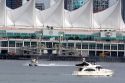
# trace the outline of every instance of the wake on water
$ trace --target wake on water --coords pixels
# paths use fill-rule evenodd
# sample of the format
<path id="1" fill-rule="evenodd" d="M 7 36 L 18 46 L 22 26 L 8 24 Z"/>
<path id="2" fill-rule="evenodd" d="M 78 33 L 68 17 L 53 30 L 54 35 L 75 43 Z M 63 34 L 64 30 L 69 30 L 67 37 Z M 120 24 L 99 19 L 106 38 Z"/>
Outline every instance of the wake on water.
<path id="1" fill-rule="evenodd" d="M 63 64 L 51 63 L 46 64 L 48 63 L 44 64 L 45 63 L 38 63 L 37 66 L 73 66 L 75 65 Z M 25 66 L 29 66 L 30 63 L 26 63 L 26 64 L 23 65 Z"/>

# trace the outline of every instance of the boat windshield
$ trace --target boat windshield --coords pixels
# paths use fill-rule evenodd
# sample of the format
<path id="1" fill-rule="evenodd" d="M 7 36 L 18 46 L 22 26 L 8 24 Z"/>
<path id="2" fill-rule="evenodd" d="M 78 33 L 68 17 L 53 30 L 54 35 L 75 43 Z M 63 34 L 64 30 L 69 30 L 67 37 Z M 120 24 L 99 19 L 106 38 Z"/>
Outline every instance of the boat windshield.
<path id="1" fill-rule="evenodd" d="M 83 71 L 95 71 L 95 69 L 94 69 L 88 68 L 90 69 L 86 69 Z"/>
<path id="2" fill-rule="evenodd" d="M 82 62 L 81 64 L 76 64 L 76 66 L 86 66 L 90 65 L 86 62 Z"/>
<path id="3" fill-rule="evenodd" d="M 100 66 L 96 66 L 97 69 L 102 69 L 102 67 Z"/>
<path id="4" fill-rule="evenodd" d="M 82 71 L 83 68 L 79 68 L 78 71 Z"/>

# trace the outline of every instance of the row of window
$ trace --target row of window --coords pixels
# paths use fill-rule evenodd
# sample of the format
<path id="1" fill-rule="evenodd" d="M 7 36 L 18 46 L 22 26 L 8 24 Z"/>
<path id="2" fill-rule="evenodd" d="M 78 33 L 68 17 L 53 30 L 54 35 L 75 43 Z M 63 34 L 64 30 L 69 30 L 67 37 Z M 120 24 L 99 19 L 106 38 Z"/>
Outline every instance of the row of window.
<path id="1" fill-rule="evenodd" d="M 110 56 L 117 57 L 124 57 L 125 52 L 123 51 L 89 51 L 89 55 L 90 57 L 93 56 L 91 57 L 95 56 L 99 56 L 106 57 Z"/>
<path id="2" fill-rule="evenodd" d="M 62 46 L 66 48 L 66 47 L 71 48 L 75 47 L 79 49 L 82 49 L 80 48 L 85 49 L 100 49 L 111 50 L 109 49 L 114 50 L 118 50 L 116 49 L 120 50 L 124 50 L 125 48 L 125 44 L 117 44 L 119 45 L 115 44 L 102 44 L 88 43 L 81 43 L 83 44 L 79 43 L 75 43 L 77 44 L 71 43 L 61 43 Z M 42 43 L 48 47 L 46 48 L 51 48 L 57 45 L 59 45 L 59 43 L 54 43 L 49 42 L 45 43 Z"/>
<path id="3" fill-rule="evenodd" d="M 108 44 L 102 44 L 88 43 L 90 44 L 86 43 L 81 43 L 83 44 L 79 43 L 76 43 L 76 45 L 73 43 L 61 43 L 63 47 L 67 47 L 70 48 L 75 47 L 79 49 L 82 49 L 80 48 L 85 49 L 89 49 L 87 48 L 92 49 L 100 49 L 111 50 L 109 49 L 114 50 L 124 50 L 125 48 L 125 44 L 117 44 L 119 45 L 115 44 L 110 44 L 112 45 Z M 8 47 L 9 44 L 9 47 L 16 47 L 14 46 L 18 47 L 21 47 L 23 44 L 23 42 L 19 42 L 11 41 L 7 42 L 9 41 L 1 41 L 1 47 Z M 57 45 L 59 45 L 59 43 L 45 42 L 47 43 L 41 43 L 44 44 L 47 48 L 51 48 Z M 24 46 L 29 46 L 31 45 L 34 46 L 32 45 L 36 46 L 37 44 L 37 42 L 24 42 Z"/>
<path id="4" fill-rule="evenodd" d="M 3 47 L 16 47 L 14 46 L 18 47 L 22 47 L 23 46 L 23 42 L 19 42 L 11 41 L 2 41 L 0 43 L 2 48 Z M 37 46 L 37 42 L 24 42 L 24 46 L 31 46 L 29 45 L 33 46 Z"/>
<path id="5" fill-rule="evenodd" d="M 116 38 L 106 37 L 103 38 L 98 35 L 100 34 L 86 35 L 82 35 L 68 34 L 64 34 L 63 39 L 66 40 L 86 40 L 93 41 L 97 40 L 112 41 L 118 40 L 121 41 L 125 41 L 125 36 L 117 36 Z M 13 38 L 28 39 L 35 39 L 40 35 L 33 33 L 7 33 L 4 31 L 0 31 L 0 37 L 5 38 Z M 50 39 L 51 37 L 52 36 L 48 36 L 46 37 L 42 36 L 41 38 L 46 39 Z M 53 37 L 56 39 L 60 38 L 57 36 L 58 37 Z"/>
<path id="6" fill-rule="evenodd" d="M 28 38 L 26 39 L 30 38 L 35 39 L 36 38 L 36 34 L 32 33 L 0 33 L 0 37 L 4 37 L 7 38 L 5 37 L 10 38 L 25 38 L 23 39 Z"/>
<path id="7" fill-rule="evenodd" d="M 79 43 L 76 43 L 76 45 L 73 43 L 61 43 L 61 45 L 65 48 L 71 48 L 76 47 L 78 49 L 98 49 L 111 50 L 109 49 L 114 50 L 124 50 L 125 49 L 125 45 L 123 44 L 117 44 L 119 45 L 115 44 L 110 44 L 112 45 L 108 44 L 102 44 L 88 43 L 90 44 L 86 43 L 81 43 L 83 44 Z M 19 42 L 11 41 L 7 42 L 9 41 L 2 41 L 1 43 L 1 47 L 16 47 L 14 46 L 18 47 L 22 47 L 23 46 L 23 42 Z M 59 45 L 59 43 L 55 43 L 48 42 L 44 43 L 41 43 L 41 45 L 45 45 L 48 49 L 49 48 L 55 47 Z M 37 46 L 37 42 L 24 42 L 24 46 L 31 46 L 29 45 L 33 46 Z"/>

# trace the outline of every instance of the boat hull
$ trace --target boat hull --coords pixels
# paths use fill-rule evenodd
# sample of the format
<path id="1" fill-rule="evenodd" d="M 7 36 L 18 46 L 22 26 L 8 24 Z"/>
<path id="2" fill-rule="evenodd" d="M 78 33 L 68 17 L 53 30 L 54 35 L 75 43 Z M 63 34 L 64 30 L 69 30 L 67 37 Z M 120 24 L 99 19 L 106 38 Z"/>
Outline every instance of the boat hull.
<path id="1" fill-rule="evenodd" d="M 73 74 L 74 75 L 89 76 L 112 76 L 113 74 L 114 73 L 110 70 L 106 69 L 100 69 L 102 70 L 92 71 L 74 71 Z"/>

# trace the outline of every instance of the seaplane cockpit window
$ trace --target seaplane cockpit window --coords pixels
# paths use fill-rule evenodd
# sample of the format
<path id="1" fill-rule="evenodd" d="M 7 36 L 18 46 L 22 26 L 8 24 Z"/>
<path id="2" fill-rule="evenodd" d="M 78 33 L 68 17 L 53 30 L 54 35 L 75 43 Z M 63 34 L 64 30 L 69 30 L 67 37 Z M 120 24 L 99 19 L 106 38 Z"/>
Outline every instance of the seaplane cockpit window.
<path id="1" fill-rule="evenodd" d="M 90 69 L 85 69 L 85 71 L 95 71 L 95 69 L 94 69 L 88 68 Z"/>

